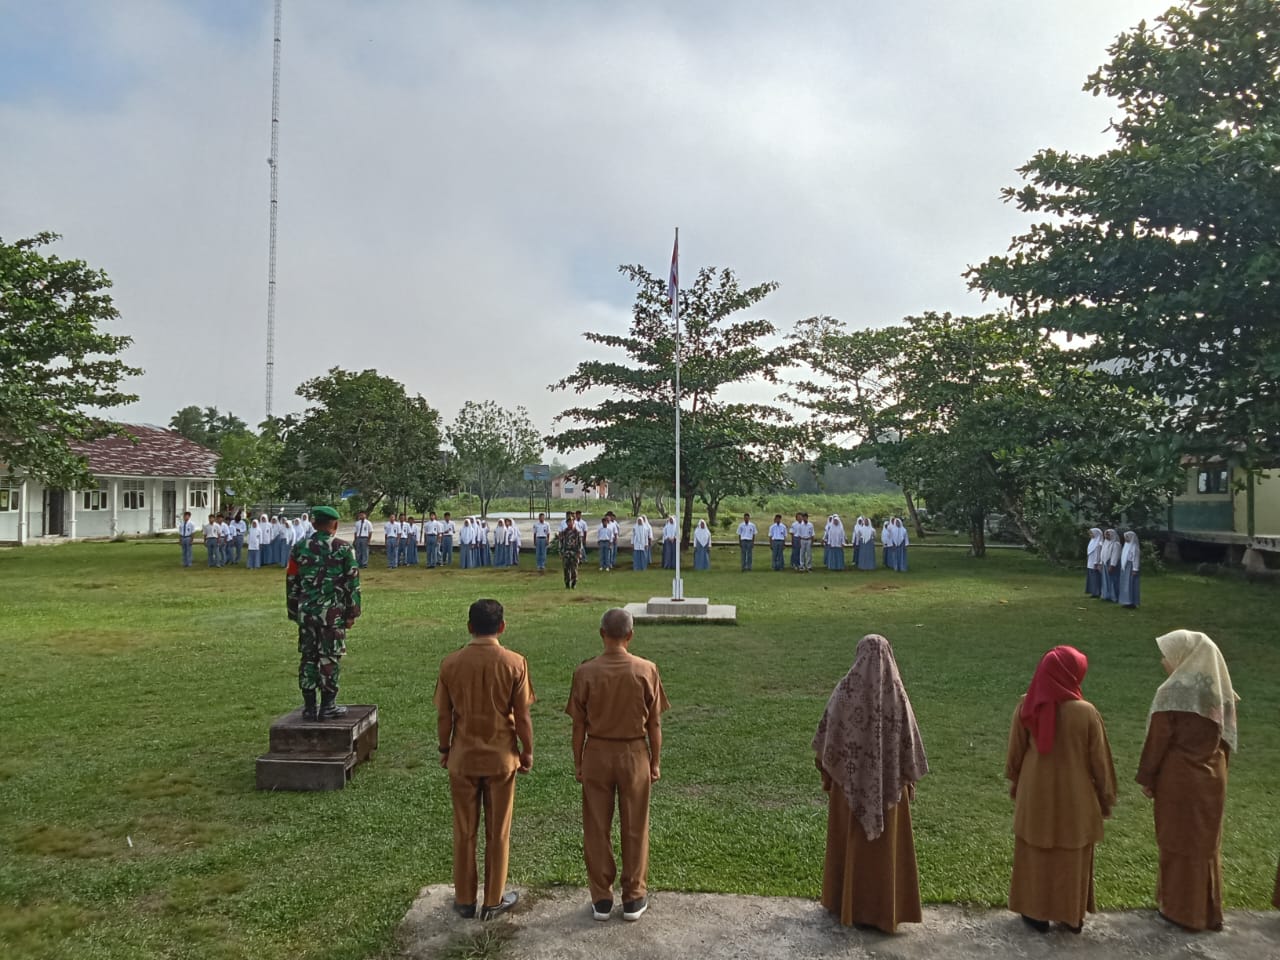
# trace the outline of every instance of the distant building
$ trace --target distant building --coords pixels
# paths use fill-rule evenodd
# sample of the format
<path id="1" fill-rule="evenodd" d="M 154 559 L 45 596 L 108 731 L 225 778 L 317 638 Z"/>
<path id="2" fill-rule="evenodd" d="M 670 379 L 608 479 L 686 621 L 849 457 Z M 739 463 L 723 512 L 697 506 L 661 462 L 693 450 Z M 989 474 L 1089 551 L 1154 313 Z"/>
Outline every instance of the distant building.
<path id="1" fill-rule="evenodd" d="M 1176 541 L 1226 545 L 1230 559 L 1237 560 L 1249 549 L 1273 552 L 1280 551 L 1280 469 L 1274 468 L 1250 474 L 1227 457 L 1215 457 L 1205 460 L 1185 460 L 1186 486 L 1172 501 L 1169 513 L 1169 535 Z"/>
<path id="2" fill-rule="evenodd" d="M 0 486 L 0 541 L 20 544 L 39 537 L 96 538 L 158 533 L 175 529 L 183 512 L 190 509 L 193 522 L 203 526 L 209 514 L 219 508 L 219 492 L 215 481 L 218 454 L 168 429 L 143 424 L 120 424 L 121 428 L 133 437 L 113 436 L 89 442 L 72 442 L 71 449 L 85 458 L 98 485 L 86 490 L 70 490 L 46 486 L 20 472 L 12 473 L 0 463 Z"/>
<path id="3" fill-rule="evenodd" d="M 551 479 L 551 499 L 567 500 L 607 499 L 609 490 L 607 480 L 594 485 L 586 485 L 575 479 L 571 479 L 569 474 L 562 474 Z"/>

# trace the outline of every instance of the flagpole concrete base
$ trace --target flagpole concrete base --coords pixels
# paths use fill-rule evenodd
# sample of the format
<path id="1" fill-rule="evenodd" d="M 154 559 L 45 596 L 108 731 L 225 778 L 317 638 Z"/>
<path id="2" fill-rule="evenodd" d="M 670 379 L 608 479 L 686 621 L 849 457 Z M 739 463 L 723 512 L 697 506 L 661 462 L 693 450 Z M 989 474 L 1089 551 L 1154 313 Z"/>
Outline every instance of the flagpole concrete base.
<path id="1" fill-rule="evenodd" d="M 664 597 L 654 597 L 643 603 L 628 603 L 625 608 L 637 623 L 670 622 L 700 622 L 737 624 L 736 605 L 712 605 L 706 597 L 679 599 Z"/>

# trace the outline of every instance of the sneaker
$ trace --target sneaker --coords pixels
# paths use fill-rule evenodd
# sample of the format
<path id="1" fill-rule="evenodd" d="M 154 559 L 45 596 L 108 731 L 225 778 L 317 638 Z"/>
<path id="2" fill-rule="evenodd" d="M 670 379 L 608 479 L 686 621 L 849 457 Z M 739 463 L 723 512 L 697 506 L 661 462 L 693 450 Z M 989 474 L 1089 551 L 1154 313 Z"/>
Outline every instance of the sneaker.
<path id="1" fill-rule="evenodd" d="M 613 901 L 610 899 L 603 899 L 592 903 L 593 920 L 602 921 L 607 921 L 610 917 L 613 907 Z"/>
<path id="2" fill-rule="evenodd" d="M 510 891 L 503 896 L 499 904 L 492 906 L 484 906 L 481 911 L 480 916 L 480 920 L 491 920 L 510 909 L 518 902 L 518 893 L 515 891 Z"/>
<path id="3" fill-rule="evenodd" d="M 455 901 L 452 907 L 453 912 L 463 919 L 471 919 L 475 917 L 476 913 L 476 904 L 460 904 Z"/>
<path id="4" fill-rule="evenodd" d="M 627 921 L 637 921 L 647 909 L 647 898 L 643 897 L 637 900 L 623 902 L 623 919 Z"/>

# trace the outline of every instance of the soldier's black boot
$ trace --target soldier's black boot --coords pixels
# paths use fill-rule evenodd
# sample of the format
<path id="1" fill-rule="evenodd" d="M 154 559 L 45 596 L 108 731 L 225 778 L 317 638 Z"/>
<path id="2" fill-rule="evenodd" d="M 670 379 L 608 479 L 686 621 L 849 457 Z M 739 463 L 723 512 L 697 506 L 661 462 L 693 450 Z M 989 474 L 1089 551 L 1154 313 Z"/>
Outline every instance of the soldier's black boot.
<path id="1" fill-rule="evenodd" d="M 335 704 L 336 693 L 326 692 L 322 694 L 318 712 L 317 719 L 324 720 L 340 717 L 347 713 L 347 707 Z"/>
<path id="2" fill-rule="evenodd" d="M 316 692 L 314 689 L 302 691 L 304 703 L 302 718 L 305 721 L 313 721 L 317 719 Z"/>

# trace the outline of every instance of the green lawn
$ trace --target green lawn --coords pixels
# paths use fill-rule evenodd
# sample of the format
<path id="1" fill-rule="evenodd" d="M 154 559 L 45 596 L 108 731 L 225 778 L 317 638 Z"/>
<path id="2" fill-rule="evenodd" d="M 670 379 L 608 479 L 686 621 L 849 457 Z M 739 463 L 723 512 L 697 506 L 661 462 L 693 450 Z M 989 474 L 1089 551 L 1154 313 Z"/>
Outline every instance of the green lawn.
<path id="1" fill-rule="evenodd" d="M 268 723 L 296 703 L 296 656 L 279 571 L 179 569 L 177 545 L 136 542 L 1 551 L 0 580 L 6 586 L 0 732 L 0 956 L 21 957 L 365 958 L 391 949 L 395 927 L 421 885 L 450 879 L 450 810 L 445 774 L 437 767 L 432 696 L 438 660 L 464 640 L 467 604 L 478 596 L 497 596 L 508 608 L 507 644 L 528 656 L 537 693 L 535 770 L 518 787 L 510 879 L 519 885 L 585 884 L 565 703 L 573 666 L 598 650 L 597 619 L 606 606 L 666 592 L 667 572 L 598 574 L 588 563 L 578 592 L 564 592 L 557 573 L 448 571 L 370 569 L 364 580 L 365 615 L 350 635 L 342 699 L 381 706 L 381 749 L 343 792 L 273 795 L 254 791 L 254 757 L 265 750 Z M 1201 629 L 1220 641 L 1241 694 L 1241 752 L 1232 766 L 1224 848 L 1227 907 L 1266 907 L 1280 844 L 1280 661 L 1274 588 L 1175 572 L 1146 577 L 1143 609 L 1133 612 L 1082 598 L 1082 577 L 1013 550 L 970 561 L 961 550 L 913 549 L 911 574 L 780 574 L 736 572 L 736 552 L 717 551 L 714 572 L 688 577 L 687 592 L 739 605 L 738 627 L 644 627 L 633 649 L 659 663 L 673 708 L 667 716 L 662 780 L 654 793 L 651 884 L 654 888 L 817 896 L 825 825 L 824 803 L 808 744 L 827 697 L 864 632 L 881 631 L 893 641 L 932 764 L 913 811 L 923 893 L 928 901 L 1004 902 L 1011 856 L 1011 810 L 1002 773 L 1008 718 L 1040 655 L 1053 643 L 1075 643 L 1092 659 L 1084 691 L 1106 717 L 1121 783 L 1121 801 L 1097 857 L 1097 893 L 1102 908 L 1151 905 L 1156 853 L 1149 807 L 1132 780 L 1151 694 L 1162 676 L 1153 636 L 1175 626 Z"/>

